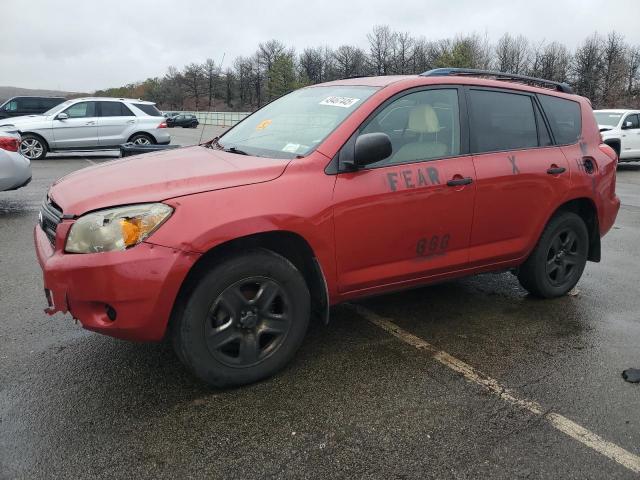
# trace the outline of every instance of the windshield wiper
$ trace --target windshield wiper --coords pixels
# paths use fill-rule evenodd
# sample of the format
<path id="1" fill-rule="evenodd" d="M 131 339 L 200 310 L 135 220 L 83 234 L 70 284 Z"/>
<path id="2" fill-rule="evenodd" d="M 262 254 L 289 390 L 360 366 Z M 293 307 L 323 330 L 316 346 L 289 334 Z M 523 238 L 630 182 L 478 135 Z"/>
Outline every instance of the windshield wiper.
<path id="1" fill-rule="evenodd" d="M 223 151 L 235 154 L 244 155 L 249 155 L 248 153 L 235 147 L 227 147 L 229 148 L 224 148 L 222 149 Z"/>

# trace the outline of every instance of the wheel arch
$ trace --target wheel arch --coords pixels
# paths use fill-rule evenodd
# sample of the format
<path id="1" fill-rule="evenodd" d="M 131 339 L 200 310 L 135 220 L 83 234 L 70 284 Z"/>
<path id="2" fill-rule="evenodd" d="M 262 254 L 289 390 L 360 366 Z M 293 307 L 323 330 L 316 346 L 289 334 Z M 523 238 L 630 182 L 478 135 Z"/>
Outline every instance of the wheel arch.
<path id="1" fill-rule="evenodd" d="M 609 146 L 614 150 L 618 157 L 619 158 L 620 157 L 621 149 L 621 140 L 616 138 L 611 138 L 613 139 L 608 139 L 603 141 L 603 143 Z"/>
<path id="2" fill-rule="evenodd" d="M 587 197 L 575 198 L 565 202 L 556 209 L 549 219 L 561 212 L 567 211 L 572 212 L 580 216 L 585 223 L 589 236 L 589 246 L 587 260 L 595 262 L 599 262 L 601 258 L 601 242 L 597 208 L 593 200 Z"/>
<path id="3" fill-rule="evenodd" d="M 299 234 L 289 231 L 282 231 L 278 230 L 256 233 L 236 238 L 215 246 L 203 254 L 191 268 L 182 284 L 175 301 L 167 331 L 171 330 L 174 321 L 181 312 L 190 293 L 196 285 L 199 278 L 214 265 L 230 255 L 238 254 L 248 250 L 261 248 L 269 250 L 282 256 L 291 262 L 302 274 L 308 286 L 311 298 L 312 316 L 327 323 L 329 314 L 329 296 L 326 280 L 320 264 L 310 244 Z"/>
<path id="4" fill-rule="evenodd" d="M 43 142 L 46 147 L 47 151 L 51 150 L 49 143 L 42 135 L 36 132 L 28 131 L 20 131 L 21 138 L 27 135 L 31 135 L 37 137 Z"/>
<path id="5" fill-rule="evenodd" d="M 129 142 L 137 135 L 143 135 L 150 138 L 154 143 L 157 143 L 157 138 L 152 134 L 147 131 L 136 131 L 129 136 L 127 142 Z"/>

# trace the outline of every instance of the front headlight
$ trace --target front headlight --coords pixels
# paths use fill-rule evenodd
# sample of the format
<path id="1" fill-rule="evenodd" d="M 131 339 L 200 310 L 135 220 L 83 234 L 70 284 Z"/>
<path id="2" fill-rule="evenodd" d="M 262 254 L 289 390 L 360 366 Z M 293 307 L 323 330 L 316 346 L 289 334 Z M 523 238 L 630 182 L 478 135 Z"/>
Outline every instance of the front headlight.
<path id="1" fill-rule="evenodd" d="M 150 204 L 141 204 L 114 208 L 97 211 L 81 216 L 72 226 L 66 242 L 65 251 L 71 253 L 94 253 L 118 250 L 124 250 L 141 242 L 152 234 L 173 213 L 173 208 L 160 202 Z"/>

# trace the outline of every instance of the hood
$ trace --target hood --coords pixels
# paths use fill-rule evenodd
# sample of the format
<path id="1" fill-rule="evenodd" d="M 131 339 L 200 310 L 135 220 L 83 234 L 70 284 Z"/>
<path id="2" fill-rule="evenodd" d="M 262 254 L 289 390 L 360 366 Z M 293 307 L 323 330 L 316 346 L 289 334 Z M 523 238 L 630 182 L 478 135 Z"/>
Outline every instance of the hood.
<path id="1" fill-rule="evenodd" d="M 277 159 L 239 155 L 197 146 L 193 146 L 128 157 L 120 160 L 110 161 L 76 171 L 55 182 L 49 192 L 49 196 L 63 211 L 65 215 L 80 215 L 88 211 L 113 206 L 137 203 L 162 201 L 170 198 L 221 189 L 270 181 L 280 176 L 290 161 L 289 159 Z"/>
<path id="2" fill-rule="evenodd" d="M 23 116 L 9 117 L 0 119 L 0 128 L 1 128 L 7 125 L 12 125 L 17 127 L 33 122 L 39 122 L 48 117 L 41 115 L 26 115 L 28 116 Z"/>

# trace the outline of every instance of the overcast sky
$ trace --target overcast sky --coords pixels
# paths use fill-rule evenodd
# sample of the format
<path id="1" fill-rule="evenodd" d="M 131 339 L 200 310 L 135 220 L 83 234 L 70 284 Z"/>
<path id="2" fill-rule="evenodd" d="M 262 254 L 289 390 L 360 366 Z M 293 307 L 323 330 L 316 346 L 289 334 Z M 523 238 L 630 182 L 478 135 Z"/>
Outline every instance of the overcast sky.
<path id="1" fill-rule="evenodd" d="M 628 42 L 640 45 L 640 0 L 617 0 L 610 2 L 599 0 L 481 0 L 372 0 L 360 1 L 338 0 L 282 0 L 260 1 L 226 0 L 0 0 L 1 23 L 0 32 L 0 85 L 88 92 L 163 75 L 169 65 L 181 67 L 190 62 L 201 62 L 209 57 L 218 62 L 226 54 L 224 67 L 230 66 L 235 56 L 252 54 L 260 41 L 276 38 L 300 51 L 306 46 L 352 44 L 367 47 L 366 35 L 374 24 L 387 24 L 393 29 L 432 39 L 451 37 L 461 33 L 479 32 L 494 41 L 506 32 L 524 35 L 534 41 L 560 41 L 573 48 L 594 31 L 605 33 L 614 29 L 625 36 Z"/>

